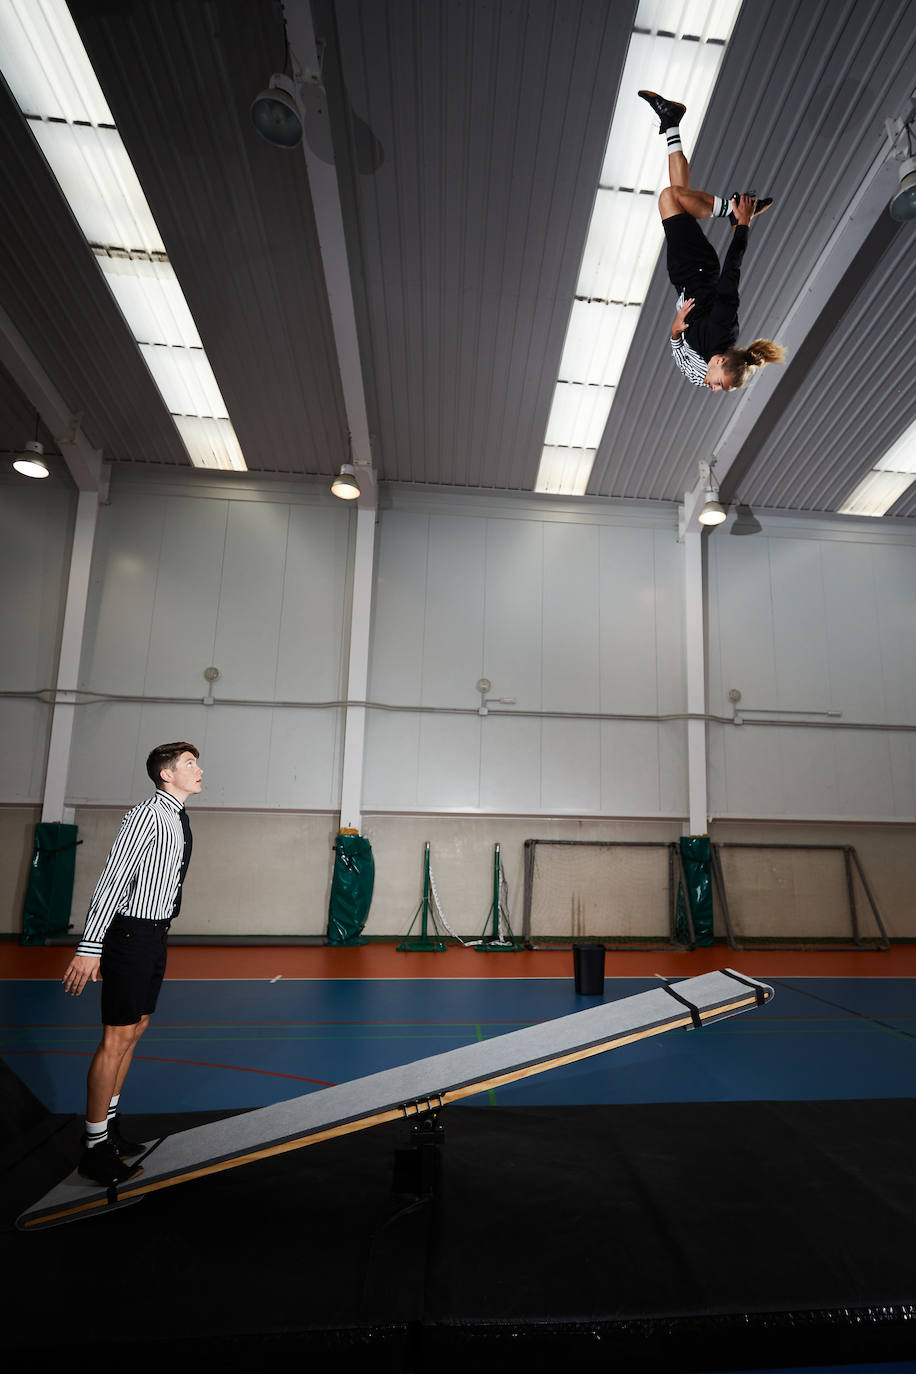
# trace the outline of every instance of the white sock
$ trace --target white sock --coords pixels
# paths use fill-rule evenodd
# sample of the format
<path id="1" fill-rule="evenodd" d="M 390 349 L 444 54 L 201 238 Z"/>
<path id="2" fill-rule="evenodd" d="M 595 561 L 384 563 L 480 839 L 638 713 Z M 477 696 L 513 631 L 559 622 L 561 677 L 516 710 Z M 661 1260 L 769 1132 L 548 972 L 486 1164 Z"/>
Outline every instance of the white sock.
<path id="1" fill-rule="evenodd" d="M 712 217 L 724 217 L 728 215 L 730 208 L 730 199 L 714 196 L 713 203 Z"/>
<path id="2" fill-rule="evenodd" d="M 678 152 L 683 152 L 680 135 L 679 127 L 675 126 L 669 128 L 665 131 L 665 135 L 667 143 L 667 153 L 670 154 Z"/>
<path id="3" fill-rule="evenodd" d="M 111 1099 L 107 1114 L 107 1120 L 110 1122 L 117 1113 L 120 1094 L 117 1094 Z"/>
<path id="4" fill-rule="evenodd" d="M 88 1148 L 92 1148 L 97 1145 L 108 1140 L 108 1120 L 98 1123 L 89 1122 L 87 1118 L 84 1123 L 85 1127 L 85 1143 Z"/>

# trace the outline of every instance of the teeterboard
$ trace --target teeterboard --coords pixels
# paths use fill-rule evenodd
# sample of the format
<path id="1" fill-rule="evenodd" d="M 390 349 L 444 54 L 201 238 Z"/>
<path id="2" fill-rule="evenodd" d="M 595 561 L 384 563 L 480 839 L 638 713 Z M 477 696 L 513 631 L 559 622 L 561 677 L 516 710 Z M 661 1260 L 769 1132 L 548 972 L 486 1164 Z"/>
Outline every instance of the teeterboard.
<path id="1" fill-rule="evenodd" d="M 19 1217 L 16 1227 L 27 1232 L 106 1212 L 110 1207 L 141 1199 L 147 1193 L 375 1125 L 437 1109 L 462 1098 L 672 1030 L 697 1028 L 762 1004 L 773 996 L 772 987 L 727 969 L 670 984 L 662 980 L 655 989 L 325 1089 L 165 1137 L 137 1161 L 144 1171 L 113 1191 L 71 1176 Z"/>

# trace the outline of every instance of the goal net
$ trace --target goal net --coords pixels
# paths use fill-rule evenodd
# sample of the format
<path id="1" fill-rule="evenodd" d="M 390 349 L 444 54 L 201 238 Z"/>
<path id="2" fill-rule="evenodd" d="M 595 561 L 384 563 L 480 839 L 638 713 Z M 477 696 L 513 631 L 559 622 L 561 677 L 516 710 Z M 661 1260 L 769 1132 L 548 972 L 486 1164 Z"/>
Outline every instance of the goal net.
<path id="1" fill-rule="evenodd" d="M 717 906 L 727 928 L 730 945 L 737 948 L 764 947 L 771 945 L 873 947 L 888 948 L 889 940 L 856 851 L 850 846 L 736 844 L 717 844 L 712 847 Z"/>
<path id="2" fill-rule="evenodd" d="M 569 943 L 590 939 L 633 946 L 644 942 L 652 946 L 673 943 L 673 905 L 676 888 L 675 845 L 659 842 L 562 841 L 530 839 L 525 842 L 525 879 L 523 937 L 526 944 Z"/>

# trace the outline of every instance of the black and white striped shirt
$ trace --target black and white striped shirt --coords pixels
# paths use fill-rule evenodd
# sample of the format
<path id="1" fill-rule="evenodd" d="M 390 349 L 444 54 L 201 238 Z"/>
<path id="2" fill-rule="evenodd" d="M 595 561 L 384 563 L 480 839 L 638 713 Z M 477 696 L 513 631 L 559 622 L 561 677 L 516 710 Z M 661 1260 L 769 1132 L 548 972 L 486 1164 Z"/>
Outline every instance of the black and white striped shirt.
<path id="1" fill-rule="evenodd" d="M 77 955 L 100 956 L 105 933 L 116 914 L 124 914 L 137 918 L 157 921 L 170 918 L 179 889 L 184 848 L 184 834 L 181 820 L 182 804 L 169 793 L 158 789 L 155 794 L 131 809 L 125 816 L 92 896 L 83 935 L 77 947 Z"/>
<path id="2" fill-rule="evenodd" d="M 685 336 L 681 335 L 677 338 L 671 338 L 671 348 L 674 361 L 687 380 L 694 385 L 705 385 L 705 381 L 708 365 L 707 361 L 686 343 Z M 684 303 L 684 294 L 682 291 L 676 307 L 679 312 Z"/>

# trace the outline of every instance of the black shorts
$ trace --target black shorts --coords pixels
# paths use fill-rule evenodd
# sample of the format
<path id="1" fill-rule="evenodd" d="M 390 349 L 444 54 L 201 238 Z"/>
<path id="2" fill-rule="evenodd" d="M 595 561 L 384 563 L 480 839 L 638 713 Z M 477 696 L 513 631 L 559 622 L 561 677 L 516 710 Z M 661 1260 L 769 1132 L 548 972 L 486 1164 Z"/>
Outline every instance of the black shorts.
<path id="1" fill-rule="evenodd" d="M 721 269 L 718 257 L 695 218 L 683 212 L 663 220 L 667 249 L 667 269 L 670 281 L 679 294 L 683 290 L 685 298 L 694 298 L 696 303 L 689 319 L 696 320 L 710 308 L 714 301 Z"/>
<path id="2" fill-rule="evenodd" d="M 117 914 L 105 934 L 100 963 L 101 984 L 101 1019 L 103 1025 L 134 1025 L 144 1016 L 154 1012 L 166 968 L 169 921 L 150 921 Z"/>

